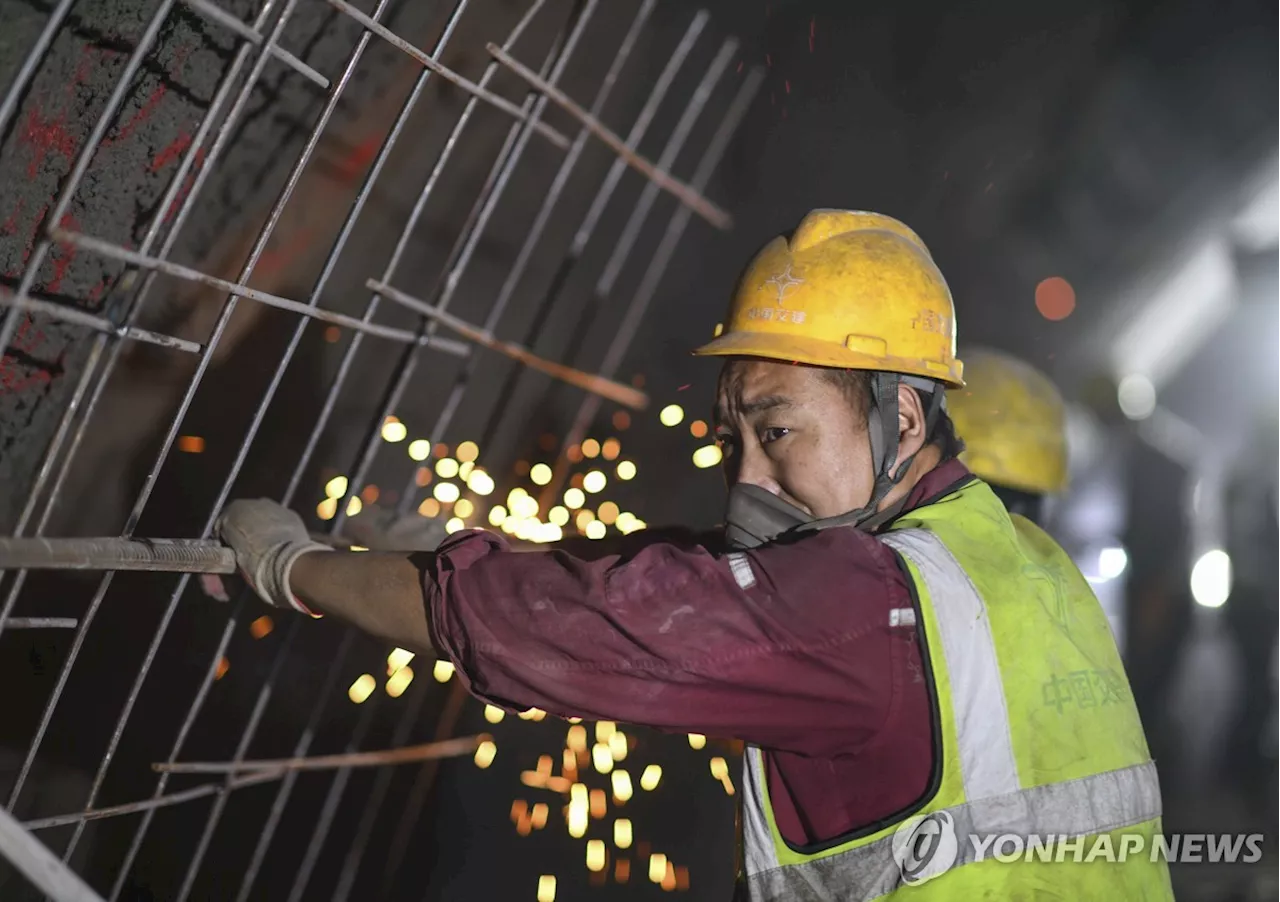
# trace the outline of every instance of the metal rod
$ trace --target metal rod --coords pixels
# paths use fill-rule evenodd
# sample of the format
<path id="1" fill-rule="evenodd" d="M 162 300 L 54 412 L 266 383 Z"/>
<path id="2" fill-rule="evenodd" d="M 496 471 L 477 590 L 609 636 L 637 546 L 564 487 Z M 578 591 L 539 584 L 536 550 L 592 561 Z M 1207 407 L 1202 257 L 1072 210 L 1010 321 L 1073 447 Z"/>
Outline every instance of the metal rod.
<path id="1" fill-rule="evenodd" d="M 53 539 L 40 537 L 22 538 L 0 537 L 0 569 L 81 570 L 118 570 L 184 573 L 205 573 L 228 574 L 236 572 L 234 551 L 215 540 L 100 538 Z"/>
<path id="2" fill-rule="evenodd" d="M 648 396 L 639 390 L 538 356 L 518 344 L 497 339 L 487 330 L 474 326 L 447 312 L 433 307 L 426 302 L 394 287 L 369 278 L 365 285 L 379 294 L 442 324 L 475 343 L 504 355 L 530 368 L 632 409 L 643 410 L 648 406 Z"/>
<path id="3" fill-rule="evenodd" d="M 514 125 L 508 133 L 507 140 L 472 210 L 446 265 L 447 275 L 434 305 L 439 309 L 446 308 L 501 196 L 545 104 L 545 98 L 526 97 L 525 107 L 533 107 L 528 121 Z M 342 771 L 331 787 L 316 830 L 311 838 L 307 854 L 288 901 L 298 902 L 310 878 L 312 869 L 326 838 L 349 772 Z M 550 78 L 558 79 L 573 53 L 597 4 L 597 0 L 587 0 L 576 5 L 570 15 L 571 30 L 562 47 L 557 43 L 548 56 L 545 65 L 553 65 Z M 373 420 L 362 455 L 348 483 L 348 493 L 363 480 L 377 447 L 379 420 Z M 400 364 L 400 371 L 385 400 L 383 411 L 392 409 L 407 386 L 416 358 L 409 347 Z M 344 518 L 346 497 L 339 501 L 333 529 L 339 529 Z M 425 328 L 434 329 L 435 324 L 424 321 Z M 356 732 L 361 732 L 366 723 L 363 719 Z M 361 740 L 353 738 L 353 746 Z"/>
<path id="4" fill-rule="evenodd" d="M 45 221 L 56 225 L 61 222 L 102 140 L 143 61 L 150 52 L 162 26 L 173 6 L 175 0 L 161 0 L 128 60 L 103 110 L 86 140 L 71 171 L 63 182 L 63 190 Z M 52 246 L 50 241 L 42 238 L 35 246 L 26 264 L 26 269 L 15 293 L 19 301 L 27 300 L 40 270 Z M 10 344 L 23 308 L 13 305 L 0 323 L 0 356 Z"/>
<path id="5" fill-rule="evenodd" d="M 255 45 L 262 45 L 264 39 L 260 31 L 246 24 L 232 14 L 225 11 L 207 0 L 182 0 L 186 6 L 234 32 Z M 273 45 L 268 49 L 272 55 L 323 89 L 328 90 L 330 84 L 328 79 L 287 50 L 277 45 Z"/>
<path id="6" fill-rule="evenodd" d="M 5 133 L 10 119 L 16 110 L 19 100 L 25 91 L 41 60 L 70 10 L 76 0 L 62 0 L 51 12 L 45 26 L 28 53 L 10 85 L 3 100 L 0 104 L 0 137 Z M 0 353 L 4 352 L 4 343 L 0 343 Z"/>
<path id="7" fill-rule="evenodd" d="M 248 280 L 269 240 L 285 204 L 289 200 L 369 41 L 368 33 L 362 35 L 317 122 L 313 127 L 303 150 L 295 162 L 275 204 L 261 229 L 243 269 L 241 282 Z M 207 535 L 212 529 L 217 515 L 228 496 L 276 389 L 300 340 L 302 323 L 298 324 L 288 348 L 277 365 L 270 385 L 255 412 L 253 421 L 222 486 L 203 531 Z M 190 709 L 175 741 L 170 757 L 178 756 L 202 706 L 213 678 L 207 677 Z M 140 824 L 112 895 L 119 892 L 150 824 L 150 815 Z M 172 595 L 164 618 L 149 654 L 153 654 L 164 633 L 186 585 L 186 577 L 182 577 Z M 129 701 L 118 723 L 109 752 L 113 752 L 146 674 L 145 666 L 132 688 Z M 235 304 L 234 294 L 227 302 L 215 330 L 216 335 L 224 326 Z M 290 0 L 268 43 L 276 41 L 283 23 L 292 11 L 295 0 Z M 162 453 L 166 453 L 181 420 L 175 418 Z M 201 373 L 197 373 L 184 400 L 187 405 L 198 384 Z M 465 0 L 459 6 L 446 29 L 446 35 L 451 34 Z M 189 886 L 199 862 L 193 858 L 185 882 Z M 162 773 L 155 792 L 162 793 L 168 777 Z M 381 0 L 375 14 L 380 15 L 389 0 Z M 372 183 L 367 176 L 361 195 L 370 189 Z"/>
<path id="8" fill-rule="evenodd" d="M 309 304 L 317 304 L 324 288 L 378 178 L 432 73 L 430 69 L 423 69 L 376 156 L 357 197 L 350 209 L 326 259 L 309 298 Z M 280 648 L 272 666 L 271 674 L 260 692 L 258 702 L 243 732 L 235 753 L 237 759 L 242 759 L 259 723 L 273 684 L 288 654 L 288 646 Z M 192 887 L 203 856 L 221 817 L 222 805 L 221 800 L 212 807 L 196 852 L 189 861 L 186 877 L 175 902 L 183 902 Z M 292 340 L 277 368 L 273 381 L 260 405 L 246 442 L 251 441 L 302 335 L 301 327 L 295 331 Z M 437 44 L 442 48 L 447 45 L 460 18 L 464 5 L 460 3 Z M 305 461 L 300 461 L 290 484 L 291 488 L 297 485 Z M 367 42 L 370 36 L 367 32 L 362 36 L 362 44 Z M 176 747 L 169 757 L 177 756 Z M 240 464 L 238 460 L 233 474 Z"/>
<path id="9" fill-rule="evenodd" d="M 446 307 L 502 193 L 531 133 L 531 123 L 535 123 L 546 102 L 540 98 L 533 106 L 529 122 L 514 126 L 508 133 L 507 141 L 478 198 L 446 265 L 447 275 L 437 299 L 440 310 Z M 325 801 L 318 825 L 310 840 L 307 854 L 288 901 L 295 902 L 301 898 L 328 833 L 349 772 L 343 771 L 335 780 Z M 596 0 L 577 4 L 570 16 L 572 30 L 562 49 L 556 45 L 548 56 L 546 66 L 556 61 L 550 77 L 558 78 L 574 49 L 596 4 Z M 413 370 L 415 358 L 410 347 L 400 362 L 399 372 L 382 406 L 384 413 L 397 404 Z M 362 482 L 377 446 L 379 418 L 372 422 L 361 459 L 348 483 L 348 494 Z M 341 527 L 346 501 L 344 497 L 338 504 L 339 512 L 333 525 L 335 531 Z M 368 721 L 362 719 L 356 733 L 363 733 Z M 435 323 L 423 321 L 427 329 L 434 329 Z M 352 747 L 362 740 L 353 736 Z M 530 97 L 525 102 L 526 108 L 534 98 Z"/>
<path id="10" fill-rule="evenodd" d="M 392 897 L 391 889 L 409 843 L 413 829 L 421 818 L 429 792 L 438 769 L 438 761 L 430 760 L 423 764 L 406 798 L 406 802 L 389 847 L 382 883 L 383 897 Z M 446 739 L 455 726 L 464 704 L 471 697 L 456 679 L 451 685 L 450 692 L 436 726 L 435 740 Z"/>
<path id="11" fill-rule="evenodd" d="M 144 234 L 138 250 L 148 253 L 172 211 L 173 224 L 160 249 L 159 256 L 164 257 L 170 252 L 211 171 L 215 166 L 261 70 L 256 67 L 244 86 L 205 160 L 205 166 L 197 173 L 189 190 L 179 199 L 189 171 L 203 152 L 205 144 L 254 46 L 246 42 L 240 47 L 224 75 L 179 166 Z M 14 535 L 21 535 L 29 522 L 66 437 L 71 434 L 70 446 L 63 455 L 34 531 L 36 535 L 42 534 L 59 497 L 97 404 L 121 356 L 124 342 L 114 341 L 95 383 L 93 377 L 109 336 L 100 333 L 94 340 L 80 380 L 68 401 L 65 413 L 50 444 L 14 530 Z M 127 304 L 124 326 L 132 326 L 140 316 L 157 277 L 155 271 L 148 271 L 132 303 Z M 5 620 L 15 604 L 26 574 L 20 571 L 15 575 L 0 614 L 0 633 L 4 628 Z M 255 25 L 263 28 L 280 0 L 265 0 Z M 86 404 L 82 403 L 91 383 L 94 387 Z M 69 428 L 80 412 L 74 434 Z"/>
<path id="12" fill-rule="evenodd" d="M 213 795 L 223 794 L 232 790 L 274 781 L 284 776 L 284 771 L 262 771 L 241 776 L 229 782 L 208 783 L 179 792 L 125 804 L 36 819 L 23 823 L 26 829 L 33 831 L 154 810 Z"/>
<path id="13" fill-rule="evenodd" d="M 58 629 L 75 628 L 79 622 L 73 618 L 41 617 L 17 617 L 9 619 L 8 626 L 13 629 Z"/>
<path id="14" fill-rule="evenodd" d="M 298 771 L 288 771 L 278 789 L 267 818 L 261 830 L 254 851 L 244 875 L 235 902 L 245 902 L 248 898 L 279 823 L 297 777 Z M 347 657 L 356 637 L 355 631 L 348 629 L 344 634 L 330 664 L 323 684 L 316 694 L 307 722 L 293 750 L 294 757 L 304 757 L 310 747 L 329 699 L 333 695 L 340 670 Z"/>
<path id="15" fill-rule="evenodd" d="M 528 120 L 528 113 L 508 100 L 501 97 L 474 83 L 441 64 L 437 60 L 386 28 L 343 0 L 327 0 L 329 4 L 358 22 L 365 28 L 387 41 L 442 77 L 476 97 L 520 120 Z M 532 127 L 559 148 L 566 149 L 569 145 L 568 139 L 560 132 L 540 121 Z"/>
<path id="16" fill-rule="evenodd" d="M 242 297 L 307 317 L 400 342 L 424 345 L 429 343 L 458 356 L 466 356 L 470 350 L 466 345 L 457 342 L 431 341 L 410 330 L 400 329 L 366 322 L 344 314 L 322 309 L 313 305 L 296 301 L 213 276 L 182 265 L 127 249 L 100 239 L 58 228 L 50 231 L 54 241 L 74 245 L 110 258 L 221 290 L 237 297 Z"/>
<path id="17" fill-rule="evenodd" d="M 125 524 L 124 536 L 130 536 L 148 502 L 161 466 L 178 434 L 181 424 L 211 360 L 212 352 L 230 320 L 238 299 L 235 294 L 230 294 L 224 303 L 206 351 L 202 356 L 166 432 L 154 465 L 147 477 Z M 148 673 L 173 617 L 190 576 L 185 574 L 180 577 L 165 609 L 114 728 L 105 753 L 97 771 L 86 807 L 92 807 Z M 323 114 L 302 153 L 291 169 L 288 177 L 260 230 L 242 270 L 241 282 L 249 279 L 318 141 L 325 120 Z M 297 0 L 286 0 L 267 41 L 255 61 L 245 87 L 252 90 L 268 59 L 267 47 L 276 42 L 296 7 Z M 95 612 L 112 580 L 114 574 L 107 572 L 90 604 L 90 609 Z M 227 487 L 225 483 L 202 534 L 207 536 L 211 530 L 212 522 L 225 501 Z M 64 855 L 70 857 L 83 832 L 83 824 L 77 824 Z M 232 110 L 230 122 L 243 107 L 247 96 L 242 92 Z M 113 896 L 119 892 L 132 861 L 131 857 L 118 879 Z M 197 698 L 202 697 L 212 680 L 211 675 L 198 691 Z M 149 812 L 138 829 L 140 834 L 150 822 Z M 55 696 L 45 710 L 48 715 L 57 700 Z M 63 671 L 64 677 L 75 658 L 70 658 Z M 83 628 L 77 635 L 77 641 L 84 636 Z M 236 461 L 243 460 L 243 447 Z M 236 475 L 234 468 L 230 478 Z"/>
<path id="18" fill-rule="evenodd" d="M 674 166 L 694 126 L 700 118 L 712 93 L 738 49 L 738 41 L 731 37 L 725 40 L 694 91 L 690 101 L 667 140 L 657 165 L 665 170 Z M 612 291 L 627 259 L 658 196 L 659 186 L 653 182 L 648 182 L 634 208 L 596 285 L 597 298 L 607 298 Z"/>
<path id="19" fill-rule="evenodd" d="M 604 309 L 617 276 L 634 249 L 642 229 L 652 210 L 658 194 L 658 187 L 650 181 L 645 186 L 615 244 L 605 268 L 584 309 L 580 312 L 568 341 L 566 354 L 581 356 L 582 347 L 598 316 Z M 669 167 L 678 159 L 695 123 L 699 120 L 713 91 L 737 48 L 736 40 L 728 37 L 705 70 L 663 147 L 659 165 Z M 539 504 L 544 510 L 563 487 L 563 479 L 567 472 L 568 461 L 561 456 L 553 473 L 553 478 L 540 493 Z M 582 440 L 567 439 L 562 451 Z"/>
<path id="20" fill-rule="evenodd" d="M 620 365 L 648 306 L 687 226 L 690 216 L 688 209 L 682 206 L 676 210 L 624 316 L 623 321 L 605 357 L 601 370 L 613 375 Z M 708 184 L 736 129 L 764 79 L 764 72 L 754 67 L 747 75 L 732 102 L 728 112 L 705 149 L 691 182 L 701 189 Z M 562 483 L 570 466 L 564 451 L 582 440 L 599 407 L 594 396 L 586 396 L 581 405 L 562 448 L 548 488 L 552 497 Z"/>
<path id="21" fill-rule="evenodd" d="M 206 774 L 215 773 L 232 774 L 250 771 L 307 770 L 323 770 L 349 767 L 353 768 L 376 767 L 435 759 L 456 757 L 474 752 L 481 741 L 490 738 L 485 734 L 471 736 L 378 751 L 355 752 L 322 756 L 222 762 L 180 762 L 151 764 L 155 772 L 194 774 Z"/>
<path id="22" fill-rule="evenodd" d="M 401 231 L 381 279 L 388 281 L 394 277 L 429 198 L 464 129 L 478 105 L 478 97 L 471 95 L 445 143 L 438 158 L 417 197 L 406 225 Z M 336 405 L 337 398 L 362 343 L 362 334 L 357 332 L 348 344 L 326 396 L 319 415 L 285 493 L 286 498 L 292 497 Z M 506 46 L 514 43 L 545 4 L 546 0 L 535 0 L 508 37 Z M 368 300 L 362 320 L 369 321 L 375 315 L 380 302 L 379 296 L 375 294 Z M 480 86 L 486 86 L 500 67 L 495 63 L 490 63 L 481 77 Z"/>
<path id="23" fill-rule="evenodd" d="M 353 838 L 348 847 L 331 902 L 345 902 L 355 881 L 364 852 L 376 822 L 383 809 L 386 796 L 394 777 L 398 772 L 391 768 L 383 768 L 376 776 L 372 790 L 367 795 L 364 807 Z M 404 746 L 413 728 L 419 721 L 424 704 L 433 686 L 411 686 L 412 697 L 404 707 L 391 739 L 391 747 Z M 434 741 L 439 741 L 449 738 L 437 735 Z"/>
<path id="24" fill-rule="evenodd" d="M 308 840 L 304 859 L 295 876 L 288 902 L 301 902 L 304 893 L 322 849 L 351 773 L 351 768 L 344 767 L 339 769 L 335 775 L 316 822 L 316 826 Z M 363 741 L 374 720 L 379 696 L 373 696 L 365 706 L 346 746 L 345 752 L 354 752 Z"/>
<path id="25" fill-rule="evenodd" d="M 531 93 L 525 99 L 523 108 L 531 108 L 530 120 L 517 122 L 509 128 L 504 144 L 470 210 L 458 237 L 450 251 L 440 278 L 428 296 L 436 309 L 444 310 L 449 306 L 492 215 L 529 140 L 531 122 L 537 122 L 547 100 Z M 412 347 L 407 347 L 397 365 L 396 374 L 378 409 L 380 414 L 371 422 L 362 451 L 349 480 L 347 497 L 340 499 L 332 525 L 337 532 L 345 521 L 348 499 L 364 481 L 380 446 L 378 431 L 382 423 L 399 405 L 416 369 L 418 358 Z M 577 22 L 568 38 L 559 37 L 544 61 L 544 67 L 554 81 L 558 78 L 596 0 L 578 1 L 571 12 L 570 23 Z M 460 399 L 455 395 L 449 399 L 438 420 L 446 421 L 453 416 L 453 405 Z M 424 319 L 422 327 L 428 334 L 435 334 L 437 323 Z"/>
<path id="26" fill-rule="evenodd" d="M 7 811 L 0 809 L 0 853 L 33 884 L 56 902 L 102 902 L 102 898 L 52 854 L 46 846 L 34 837 Z"/>
<path id="27" fill-rule="evenodd" d="M 248 722 L 239 739 L 233 754 L 234 761 L 243 760 L 260 720 L 273 693 L 274 686 L 289 652 L 298 636 L 300 628 L 300 618 L 294 618 L 286 630 L 283 643 L 274 658 L 266 679 L 259 692 Z M 206 819 L 206 823 L 196 847 L 189 859 L 179 898 L 185 897 L 190 891 L 218 824 L 224 807 L 230 798 L 227 794 L 221 794 L 214 802 Z M 228 638 L 247 600 L 243 592 L 236 602 L 236 616 L 231 618 L 224 635 Z M 170 762 L 177 755 L 176 747 L 169 755 Z M 218 660 L 225 649 L 220 647 Z M 227 776 L 228 782 L 235 777 Z M 203 705 L 202 696 L 199 707 Z"/>
<path id="28" fill-rule="evenodd" d="M 38 299 L 33 297 L 19 298 L 11 294 L 6 288 L 0 291 L 0 307 L 10 307 L 41 314 L 60 321 L 89 328 L 116 337 L 141 341 L 189 353 L 199 353 L 202 347 L 199 343 L 131 326 L 121 326 L 106 318 L 97 316 L 75 308 Z"/>
<path id="29" fill-rule="evenodd" d="M 579 132 L 561 164 L 524 242 L 482 327 L 490 336 L 497 327 L 539 241 L 543 236 L 549 219 L 585 147 L 588 133 L 584 126 Z M 653 9 L 655 0 L 644 0 L 621 44 L 592 104 L 591 113 L 596 116 L 601 112 Z M 439 420 L 433 430 L 433 437 L 443 434 L 478 367 L 479 357 L 472 357 L 455 379 Z M 415 498 L 415 484 L 411 482 L 404 486 L 396 509 L 399 514 L 406 514 Z M 515 372 L 509 375 L 507 388 L 499 394 L 499 398 L 511 398 Z M 628 393 L 625 397 L 640 400 L 637 396 L 628 394 L 634 390 L 618 383 L 608 383 Z M 590 379 L 594 377 L 581 371 L 571 371 Z M 527 349 L 513 343 L 513 347 L 527 354 Z M 552 366 L 563 369 L 559 363 Z"/>
<path id="30" fill-rule="evenodd" d="M 526 346 L 534 346 L 545 327 L 548 318 L 560 299 L 571 274 L 575 271 L 602 215 L 614 193 L 627 164 L 616 156 L 587 213 L 577 229 L 572 243 L 561 259 L 548 287 L 539 301 L 523 342 Z M 644 137 L 657 111 L 709 19 L 709 13 L 700 10 L 692 19 L 679 43 L 671 54 L 627 135 L 627 147 L 635 148 Z M 511 401 L 506 405 L 495 405 L 479 439 L 479 446 L 488 448 L 498 432 L 500 421 L 508 413 Z M 519 370 L 511 368 L 497 397 L 513 399 Z"/>
<path id="31" fill-rule="evenodd" d="M 485 328 L 490 331 L 496 328 L 538 242 L 542 237 L 545 224 L 584 148 L 588 134 L 584 126 L 575 138 L 574 143 L 562 163 L 523 245 L 485 321 Z M 648 2 L 642 4 L 599 89 L 591 110 L 593 116 L 600 113 L 645 21 L 651 13 L 651 6 Z M 440 416 L 431 433 L 431 445 L 442 438 L 461 403 L 464 393 L 476 371 L 479 358 L 472 358 L 455 380 Z M 415 505 L 417 485 L 411 478 L 403 488 L 397 508 L 397 514 L 404 515 Z M 542 309 L 535 313 L 535 323 L 544 315 L 552 297 L 556 296 L 561 278 L 567 276 L 566 265 L 564 259 L 553 278 L 553 288 L 544 295 Z M 498 398 L 513 399 L 514 384 L 521 370 L 513 370 L 508 375 L 505 386 L 498 394 Z M 677 57 L 687 52 L 692 42 L 687 35 L 677 50 Z M 661 76 L 653 91 L 660 94 L 666 91 Z M 706 18 L 706 13 L 694 17 L 699 31 Z M 491 434 L 487 430 L 480 443 L 481 447 L 487 447 Z M 505 407 L 499 402 L 490 421 Z M 615 159 L 615 166 L 619 171 L 626 165 Z M 652 92 L 645 109 L 655 104 Z M 630 147 L 636 130 L 634 126 L 628 140 Z M 528 337 L 523 344 L 530 345 Z"/>
<path id="32" fill-rule="evenodd" d="M 732 218 L 722 209 L 709 201 L 697 191 L 672 176 L 629 148 L 621 138 L 589 114 L 562 92 L 492 42 L 485 47 L 494 57 L 577 119 L 631 167 L 670 193 L 717 228 L 726 229 L 732 227 Z"/>
<path id="33" fill-rule="evenodd" d="M 393 278 L 406 251 L 418 222 L 462 133 L 479 103 L 474 94 L 469 99 L 446 141 L 440 154 L 416 199 L 408 221 L 401 233 L 383 274 L 384 280 Z M 344 383 L 363 336 L 358 332 L 349 344 L 328 392 L 320 415 L 313 429 L 286 491 L 286 499 L 291 498 L 298 486 L 303 472 L 317 445 L 319 438 L 335 406 L 337 395 Z M 246 902 L 292 789 L 294 776 L 291 772 L 283 781 L 254 851 L 237 896 L 237 902 Z M 318 696 L 309 721 L 295 749 L 295 755 L 302 755 L 307 750 L 325 706 L 326 695 Z M 535 0 L 513 29 L 506 41 L 507 46 L 514 44 L 545 5 L 545 0 Z M 484 71 L 479 84 L 486 85 L 498 71 L 497 63 L 491 63 Z M 373 294 L 366 306 L 365 319 L 372 317 L 378 306 L 380 296 Z M 352 635 L 348 632 L 338 658 L 345 656 Z M 453 15 L 460 16 L 464 4 L 460 4 Z"/>

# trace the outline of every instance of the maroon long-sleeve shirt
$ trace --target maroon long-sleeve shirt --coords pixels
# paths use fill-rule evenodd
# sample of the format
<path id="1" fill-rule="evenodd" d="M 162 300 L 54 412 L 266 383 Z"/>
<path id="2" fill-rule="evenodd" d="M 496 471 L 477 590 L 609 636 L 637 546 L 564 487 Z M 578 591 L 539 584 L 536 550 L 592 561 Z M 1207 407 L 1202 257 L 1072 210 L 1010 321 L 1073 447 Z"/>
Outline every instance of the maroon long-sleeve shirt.
<path id="1" fill-rule="evenodd" d="M 908 581 L 890 548 L 856 528 L 821 531 L 798 541 L 745 551 L 750 574 L 696 537 L 635 533 L 640 548 L 591 560 L 559 551 L 511 554 L 501 536 L 486 532 L 459 533 L 441 546 L 423 583 L 434 643 L 475 695 L 511 711 L 537 707 L 561 716 L 624 721 L 668 730 L 742 739 L 767 749 L 769 787 L 779 828 L 790 844 L 804 846 L 828 840 L 900 811 L 922 796 L 933 774 L 932 712 L 914 619 L 892 613 L 913 607 Z M 963 464 L 950 460 L 927 474 L 910 493 L 904 511 L 936 498 L 969 476 Z"/>

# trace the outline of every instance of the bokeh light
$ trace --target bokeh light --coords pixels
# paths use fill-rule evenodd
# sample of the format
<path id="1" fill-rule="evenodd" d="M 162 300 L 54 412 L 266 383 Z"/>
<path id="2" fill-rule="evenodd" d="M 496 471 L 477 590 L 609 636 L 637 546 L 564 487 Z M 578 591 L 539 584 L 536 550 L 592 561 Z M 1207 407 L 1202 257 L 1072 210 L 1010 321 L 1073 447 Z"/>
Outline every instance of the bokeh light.
<path id="1" fill-rule="evenodd" d="M 396 417 L 388 417 L 382 427 L 381 434 L 383 439 L 390 443 L 394 443 L 402 441 L 407 435 L 407 429 Z"/>
<path id="2" fill-rule="evenodd" d="M 1036 308 L 1044 318 L 1053 321 L 1060 321 L 1068 317 L 1074 311 L 1076 303 L 1075 291 L 1069 282 L 1061 277 L 1054 276 L 1044 279 L 1036 286 L 1035 293 Z"/>

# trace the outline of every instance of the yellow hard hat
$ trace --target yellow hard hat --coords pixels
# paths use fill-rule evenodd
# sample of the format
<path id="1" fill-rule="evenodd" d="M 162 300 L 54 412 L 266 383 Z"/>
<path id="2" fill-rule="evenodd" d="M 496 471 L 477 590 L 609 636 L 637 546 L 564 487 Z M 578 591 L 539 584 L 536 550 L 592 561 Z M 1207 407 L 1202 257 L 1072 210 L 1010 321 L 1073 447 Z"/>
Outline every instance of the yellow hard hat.
<path id="1" fill-rule="evenodd" d="M 992 483 L 1035 494 L 1056 494 L 1067 488 L 1068 476 L 1064 400 L 1048 377 L 1020 359 L 996 351 L 972 349 L 966 353 L 966 386 L 947 392 L 947 407 L 957 433 L 967 446 L 960 459 L 979 477 Z"/>
<path id="2" fill-rule="evenodd" d="M 756 356 L 820 366 L 904 373 L 954 386 L 963 385 L 963 364 L 955 357 L 955 318 L 951 293 L 922 240 L 909 228 L 891 217 L 875 213 L 824 209 L 808 213 L 791 237 L 776 237 L 750 262 L 736 289 L 727 322 L 712 341 L 693 352 L 700 355 Z"/>

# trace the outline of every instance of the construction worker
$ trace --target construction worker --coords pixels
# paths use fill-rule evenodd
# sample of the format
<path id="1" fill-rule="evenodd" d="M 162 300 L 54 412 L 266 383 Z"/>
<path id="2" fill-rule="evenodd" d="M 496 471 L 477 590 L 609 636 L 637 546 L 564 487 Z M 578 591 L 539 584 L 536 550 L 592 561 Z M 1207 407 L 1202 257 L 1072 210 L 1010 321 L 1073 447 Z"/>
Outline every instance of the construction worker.
<path id="1" fill-rule="evenodd" d="M 591 559 L 562 550 L 510 553 L 503 537 L 479 530 L 456 533 L 432 553 L 321 553 L 296 515 L 269 501 L 237 501 L 226 510 L 220 531 L 255 590 L 270 604 L 341 617 L 392 644 L 446 657 L 476 697 L 514 712 L 536 706 L 558 716 L 620 721 L 745 740 L 739 890 L 743 898 L 769 900 L 861 900 L 911 893 L 917 898 L 1171 899 L 1166 864 L 1150 854 L 1162 812 L 1156 774 L 1108 625 L 1086 581 L 1050 538 L 1026 521 L 1013 522 L 989 487 L 963 466 L 942 390 L 963 385 L 950 292 L 921 239 L 901 222 L 877 214 L 819 209 L 756 255 L 737 286 L 724 329 L 695 353 L 724 358 L 714 414 L 730 489 L 726 529 L 706 536 L 651 530 L 630 535 Z M 1130 849 L 1124 862 L 1094 847 Z"/>
<path id="2" fill-rule="evenodd" d="M 1063 399 L 1049 378 L 1019 358 L 990 349 L 971 349 L 965 356 L 964 387 L 948 391 L 948 411 L 966 447 L 959 457 L 973 474 L 986 481 L 1011 514 L 1019 514 L 1040 525 L 1043 521 L 1046 498 L 1062 493 L 1068 486 L 1065 409 Z"/>

